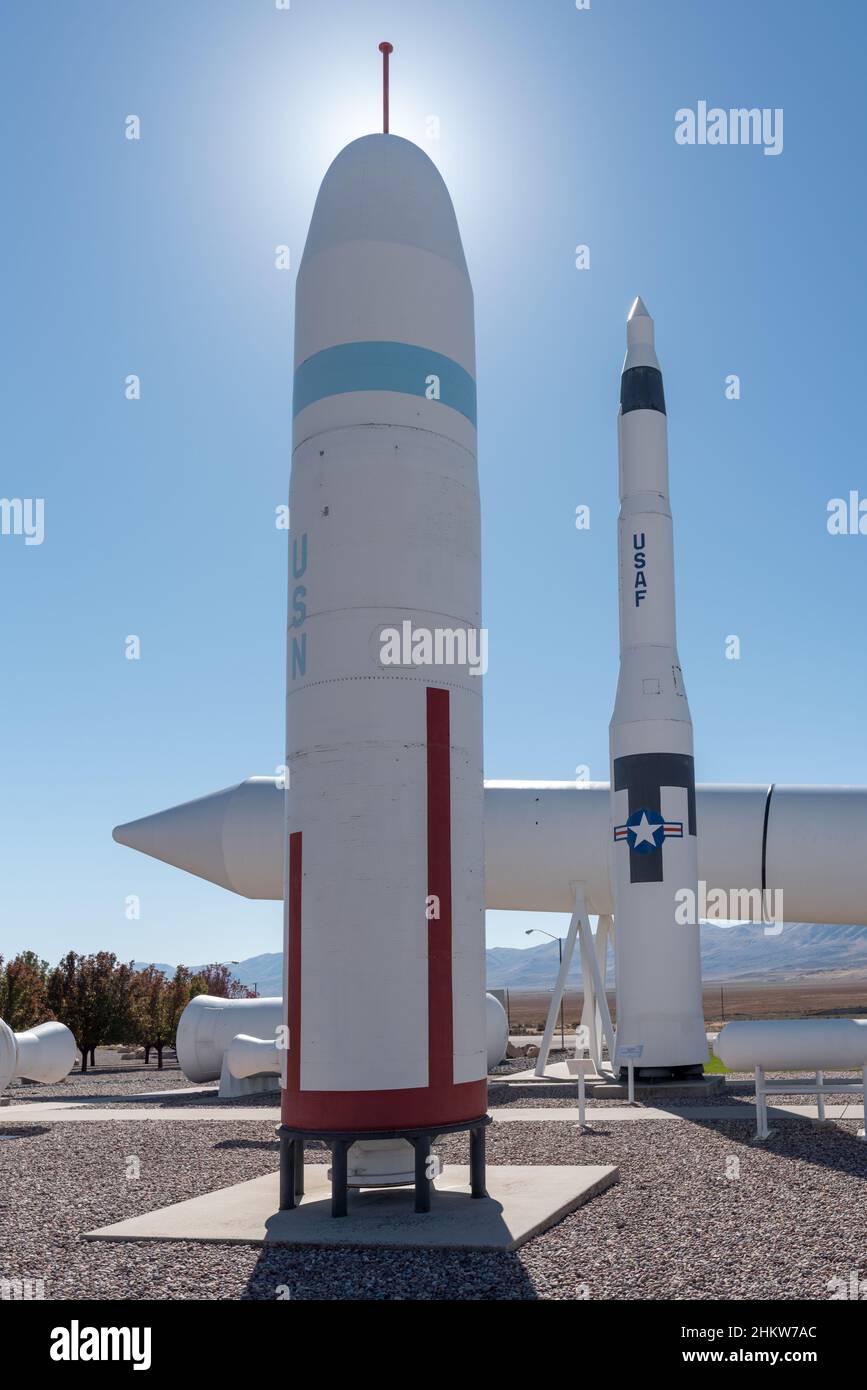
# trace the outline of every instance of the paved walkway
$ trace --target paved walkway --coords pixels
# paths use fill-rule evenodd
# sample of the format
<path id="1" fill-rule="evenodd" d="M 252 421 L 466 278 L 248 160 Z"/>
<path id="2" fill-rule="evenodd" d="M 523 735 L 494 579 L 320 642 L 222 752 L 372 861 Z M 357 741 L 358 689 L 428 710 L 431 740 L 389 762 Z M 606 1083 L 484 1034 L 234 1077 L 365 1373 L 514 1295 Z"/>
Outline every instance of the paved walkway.
<path id="1" fill-rule="evenodd" d="M 588 1102 L 585 1113 L 586 1118 L 593 1123 L 655 1121 L 689 1121 L 722 1120 L 756 1122 L 756 1107 L 752 1104 L 676 1107 L 620 1106 L 594 1106 Z M 496 1122 L 526 1122 L 555 1121 L 577 1123 L 579 1119 L 578 1107 L 513 1107 L 493 1108 L 488 1112 Z M 770 1120 L 818 1119 L 818 1108 L 813 1105 L 767 1106 L 767 1112 Z M 826 1105 L 825 1111 L 826 1119 L 863 1119 L 863 1105 Z"/>
<path id="2" fill-rule="evenodd" d="M 154 1108 L 140 1105 L 107 1110 L 105 1106 L 94 1109 L 85 1108 L 86 1103 L 65 1102 L 54 1105 L 47 1102 L 15 1105 L 0 1109 L 0 1130 L 8 1123 L 106 1122 L 116 1121 L 191 1122 L 217 1121 L 226 1123 L 251 1120 L 274 1123 L 279 1121 L 280 1108 L 268 1106 L 250 1107 L 233 1106 L 215 1107 L 201 1105 Z M 756 1122 L 756 1110 L 753 1104 L 677 1107 L 622 1106 L 596 1107 L 589 1103 L 586 1108 L 586 1120 L 598 1124 L 626 1122 L 726 1120 Z M 511 1107 L 493 1107 L 489 1112 L 495 1123 L 526 1123 L 551 1122 L 576 1124 L 579 1120 L 578 1107 Z M 768 1117 L 773 1120 L 818 1119 L 816 1105 L 769 1106 Z M 826 1105 L 826 1119 L 862 1120 L 864 1113 L 862 1104 Z"/>
<path id="3" fill-rule="evenodd" d="M 68 1103 L 56 1105 L 44 1104 L 26 1104 L 0 1108 L 0 1130 L 9 1122 L 46 1123 L 70 1122 L 149 1121 L 160 1122 L 257 1120 L 277 1122 L 280 1116 L 279 1107 L 245 1107 L 227 1106 L 219 1108 L 199 1105 L 152 1108 L 145 1106 L 109 1108 L 103 1105 L 90 1109 L 83 1105 Z"/>

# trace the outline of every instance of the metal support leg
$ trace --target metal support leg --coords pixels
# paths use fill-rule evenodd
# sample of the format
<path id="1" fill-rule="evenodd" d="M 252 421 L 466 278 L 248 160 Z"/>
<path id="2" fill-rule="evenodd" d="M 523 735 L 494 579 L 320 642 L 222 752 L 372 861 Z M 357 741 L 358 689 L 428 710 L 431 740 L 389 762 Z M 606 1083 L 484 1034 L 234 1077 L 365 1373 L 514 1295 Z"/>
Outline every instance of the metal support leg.
<path id="1" fill-rule="evenodd" d="M 485 1127 L 481 1125 L 470 1129 L 470 1171 L 471 1193 L 472 1198 L 482 1198 L 487 1196 L 485 1168 L 486 1164 L 485 1153 Z"/>
<path id="2" fill-rule="evenodd" d="M 764 1086 L 765 1082 L 764 1069 L 756 1066 L 755 1073 L 756 1107 L 757 1113 L 757 1131 L 756 1138 L 763 1141 L 769 1137 L 769 1132 L 767 1117 L 767 1104 Z"/>
<path id="3" fill-rule="evenodd" d="M 816 1071 L 817 1099 L 817 1114 L 819 1123 L 824 1123 L 826 1117 L 825 1112 L 825 1100 L 824 1096 L 819 1088 L 824 1087 L 824 1075 L 822 1070 Z"/>
<path id="4" fill-rule="evenodd" d="M 296 1152 L 295 1141 L 282 1133 L 279 1137 L 280 1143 L 279 1211 L 295 1209 L 296 1203 Z"/>
<path id="5" fill-rule="evenodd" d="M 294 1194 L 296 1201 L 304 1196 L 304 1142 L 300 1138 L 293 1141 L 294 1149 Z"/>
<path id="6" fill-rule="evenodd" d="M 550 1049 L 560 1007 L 565 991 L 579 927 L 579 918 L 583 910 L 583 895 L 580 891 L 576 896 L 576 905 L 571 917 L 560 964 L 557 980 L 550 1002 L 542 1041 L 539 1052 L 535 1069 L 535 1077 L 544 1078 Z"/>
<path id="7" fill-rule="evenodd" d="M 431 1150 L 431 1141 L 429 1136 L 417 1136 L 412 1140 L 415 1154 L 415 1201 L 414 1208 L 416 1213 L 426 1213 L 430 1211 L 431 1205 L 431 1183 L 428 1164 Z"/>
<path id="8" fill-rule="evenodd" d="M 857 1132 L 857 1138 L 867 1141 L 867 1064 L 862 1068 L 862 1093 L 864 1121 L 864 1127 Z"/>
<path id="9" fill-rule="evenodd" d="M 348 1210 L 348 1152 L 351 1145 L 350 1141 L 337 1139 L 333 1141 L 331 1146 L 332 1160 L 332 1217 L 346 1217 Z"/>

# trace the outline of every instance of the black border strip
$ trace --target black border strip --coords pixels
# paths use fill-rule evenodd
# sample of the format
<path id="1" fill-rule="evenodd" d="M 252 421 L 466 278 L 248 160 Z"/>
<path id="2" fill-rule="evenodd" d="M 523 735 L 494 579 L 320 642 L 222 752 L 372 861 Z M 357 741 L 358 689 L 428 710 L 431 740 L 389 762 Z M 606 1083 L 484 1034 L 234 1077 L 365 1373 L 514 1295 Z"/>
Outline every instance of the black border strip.
<path id="1" fill-rule="evenodd" d="M 767 885 L 766 869 L 767 865 L 767 841 L 771 800 L 776 784 L 772 783 L 768 788 L 765 805 L 762 838 L 761 867 L 762 910 L 764 915 L 765 894 Z"/>

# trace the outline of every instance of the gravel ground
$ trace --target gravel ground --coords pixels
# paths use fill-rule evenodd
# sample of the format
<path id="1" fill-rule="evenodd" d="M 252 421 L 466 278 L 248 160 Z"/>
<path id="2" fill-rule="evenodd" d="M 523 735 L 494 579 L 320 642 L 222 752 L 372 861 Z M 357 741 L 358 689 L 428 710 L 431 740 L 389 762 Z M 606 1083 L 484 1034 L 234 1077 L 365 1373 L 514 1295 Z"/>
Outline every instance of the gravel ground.
<path id="1" fill-rule="evenodd" d="M 169 1090 L 187 1087 L 191 1085 L 178 1066 L 172 1066 L 160 1072 L 154 1069 L 129 1065 L 119 1069 L 98 1067 L 83 1076 L 77 1072 L 71 1074 L 61 1082 L 45 1085 L 34 1082 L 23 1082 L 10 1086 L 3 1094 L 12 1104 L 56 1098 L 75 1100 L 115 1093 L 120 1097 L 142 1092 Z"/>
<path id="2" fill-rule="evenodd" d="M 490 1084 L 488 1092 L 489 1106 L 500 1108 L 578 1108 L 578 1087 L 565 1084 L 547 1086 L 536 1084 L 523 1086 Z M 756 1103 L 752 1086 L 732 1091 L 724 1089 L 718 1093 L 704 1096 L 660 1095 L 657 1099 L 644 1097 L 636 1102 L 637 1108 L 665 1108 L 669 1106 L 681 1109 L 730 1105 L 734 1110 Z M 815 1105 L 817 1098 L 807 1093 L 798 1092 L 790 1094 L 776 1094 L 768 1097 L 768 1105 Z M 587 1111 L 624 1107 L 627 1103 L 626 1097 L 618 1099 L 587 1098 Z M 826 1096 L 827 1106 L 860 1103 L 860 1095 L 844 1095 Z"/>
<path id="3" fill-rule="evenodd" d="M 490 1076 L 495 1077 L 505 1077 L 511 1074 L 534 1069 L 536 1062 L 536 1058 L 523 1058 L 507 1059 L 492 1069 Z M 566 1054 L 562 1053 L 550 1054 L 548 1062 L 563 1061 Z"/>
<path id="4" fill-rule="evenodd" d="M 749 1144 L 752 1124 L 738 1120 L 695 1124 L 599 1125 L 592 1135 L 580 1136 L 574 1124 L 551 1122 L 493 1126 L 487 1131 L 490 1163 L 618 1163 L 622 1181 L 514 1254 L 344 1249 L 337 1251 L 181 1243 L 87 1244 L 79 1236 L 87 1230 L 269 1172 L 278 1164 L 272 1121 L 141 1123 L 117 1121 L 84 1125 L 4 1123 L 1 1117 L 0 1165 L 0 1279 L 42 1279 L 46 1298 L 273 1299 L 281 1295 L 299 1299 L 507 1299 L 826 1298 L 831 1277 L 867 1276 L 865 1250 L 867 1146 L 856 1141 L 854 1121 L 821 1130 L 808 1123 L 790 1122 L 762 1146 Z M 444 1137 L 436 1147 L 444 1161 L 466 1161 L 466 1137 Z M 325 1152 L 310 1150 L 308 1162 L 326 1162 Z"/>
<path id="5" fill-rule="evenodd" d="M 90 1098 L 99 1103 L 99 1108 L 125 1108 L 132 1095 L 151 1092 L 165 1092 L 165 1097 L 153 1103 L 156 1108 L 185 1106 L 196 1107 L 218 1104 L 222 1107 L 273 1109 L 279 1105 L 279 1092 L 261 1093 L 218 1102 L 216 1084 L 202 1095 L 176 1094 L 191 1085 L 176 1066 L 162 1072 L 127 1065 L 122 1070 L 96 1069 L 83 1077 L 76 1073 L 56 1085 L 42 1086 L 34 1082 L 9 1088 L 5 1093 L 11 1104 L 65 1099 L 86 1105 Z M 508 1076 L 511 1070 L 527 1069 L 525 1059 L 516 1059 L 516 1063 L 507 1063 L 493 1072 L 489 1088 L 489 1105 L 506 1108 L 574 1108 L 578 1101 L 578 1083 L 559 1083 L 548 1086 L 535 1082 L 524 1085 L 498 1084 L 496 1078 Z M 751 1073 L 729 1073 L 725 1085 L 718 1093 L 703 1096 L 661 1092 L 658 1098 L 644 1097 L 637 1104 L 663 1107 L 668 1104 L 683 1108 L 730 1104 L 735 1107 L 754 1103 L 754 1079 Z M 778 1105 L 815 1104 L 817 1098 L 802 1092 L 772 1096 L 769 1103 Z M 588 1099 L 588 1108 L 599 1109 L 622 1106 L 626 1097 L 618 1099 Z M 858 1097 L 827 1096 L 828 1105 L 843 1104 Z M 858 1081 L 860 1073 L 835 1074 L 835 1079 Z M 768 1081 L 785 1081 L 786 1073 L 769 1073 Z"/>

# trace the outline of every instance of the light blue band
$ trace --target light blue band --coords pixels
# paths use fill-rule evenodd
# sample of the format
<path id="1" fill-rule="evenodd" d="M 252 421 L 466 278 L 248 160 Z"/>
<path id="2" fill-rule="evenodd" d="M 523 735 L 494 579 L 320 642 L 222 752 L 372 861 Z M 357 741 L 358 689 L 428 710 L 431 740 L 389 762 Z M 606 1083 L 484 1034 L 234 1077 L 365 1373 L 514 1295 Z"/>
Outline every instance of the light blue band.
<path id="1" fill-rule="evenodd" d="M 312 403 L 330 396 L 361 391 L 392 391 L 437 400 L 461 413 L 475 426 L 476 422 L 476 384 L 471 375 L 454 360 L 434 351 L 406 343 L 371 341 L 340 344 L 315 354 L 300 364 L 294 375 L 293 417 Z M 430 377 L 438 378 L 438 396 L 428 394 L 433 388 Z"/>

